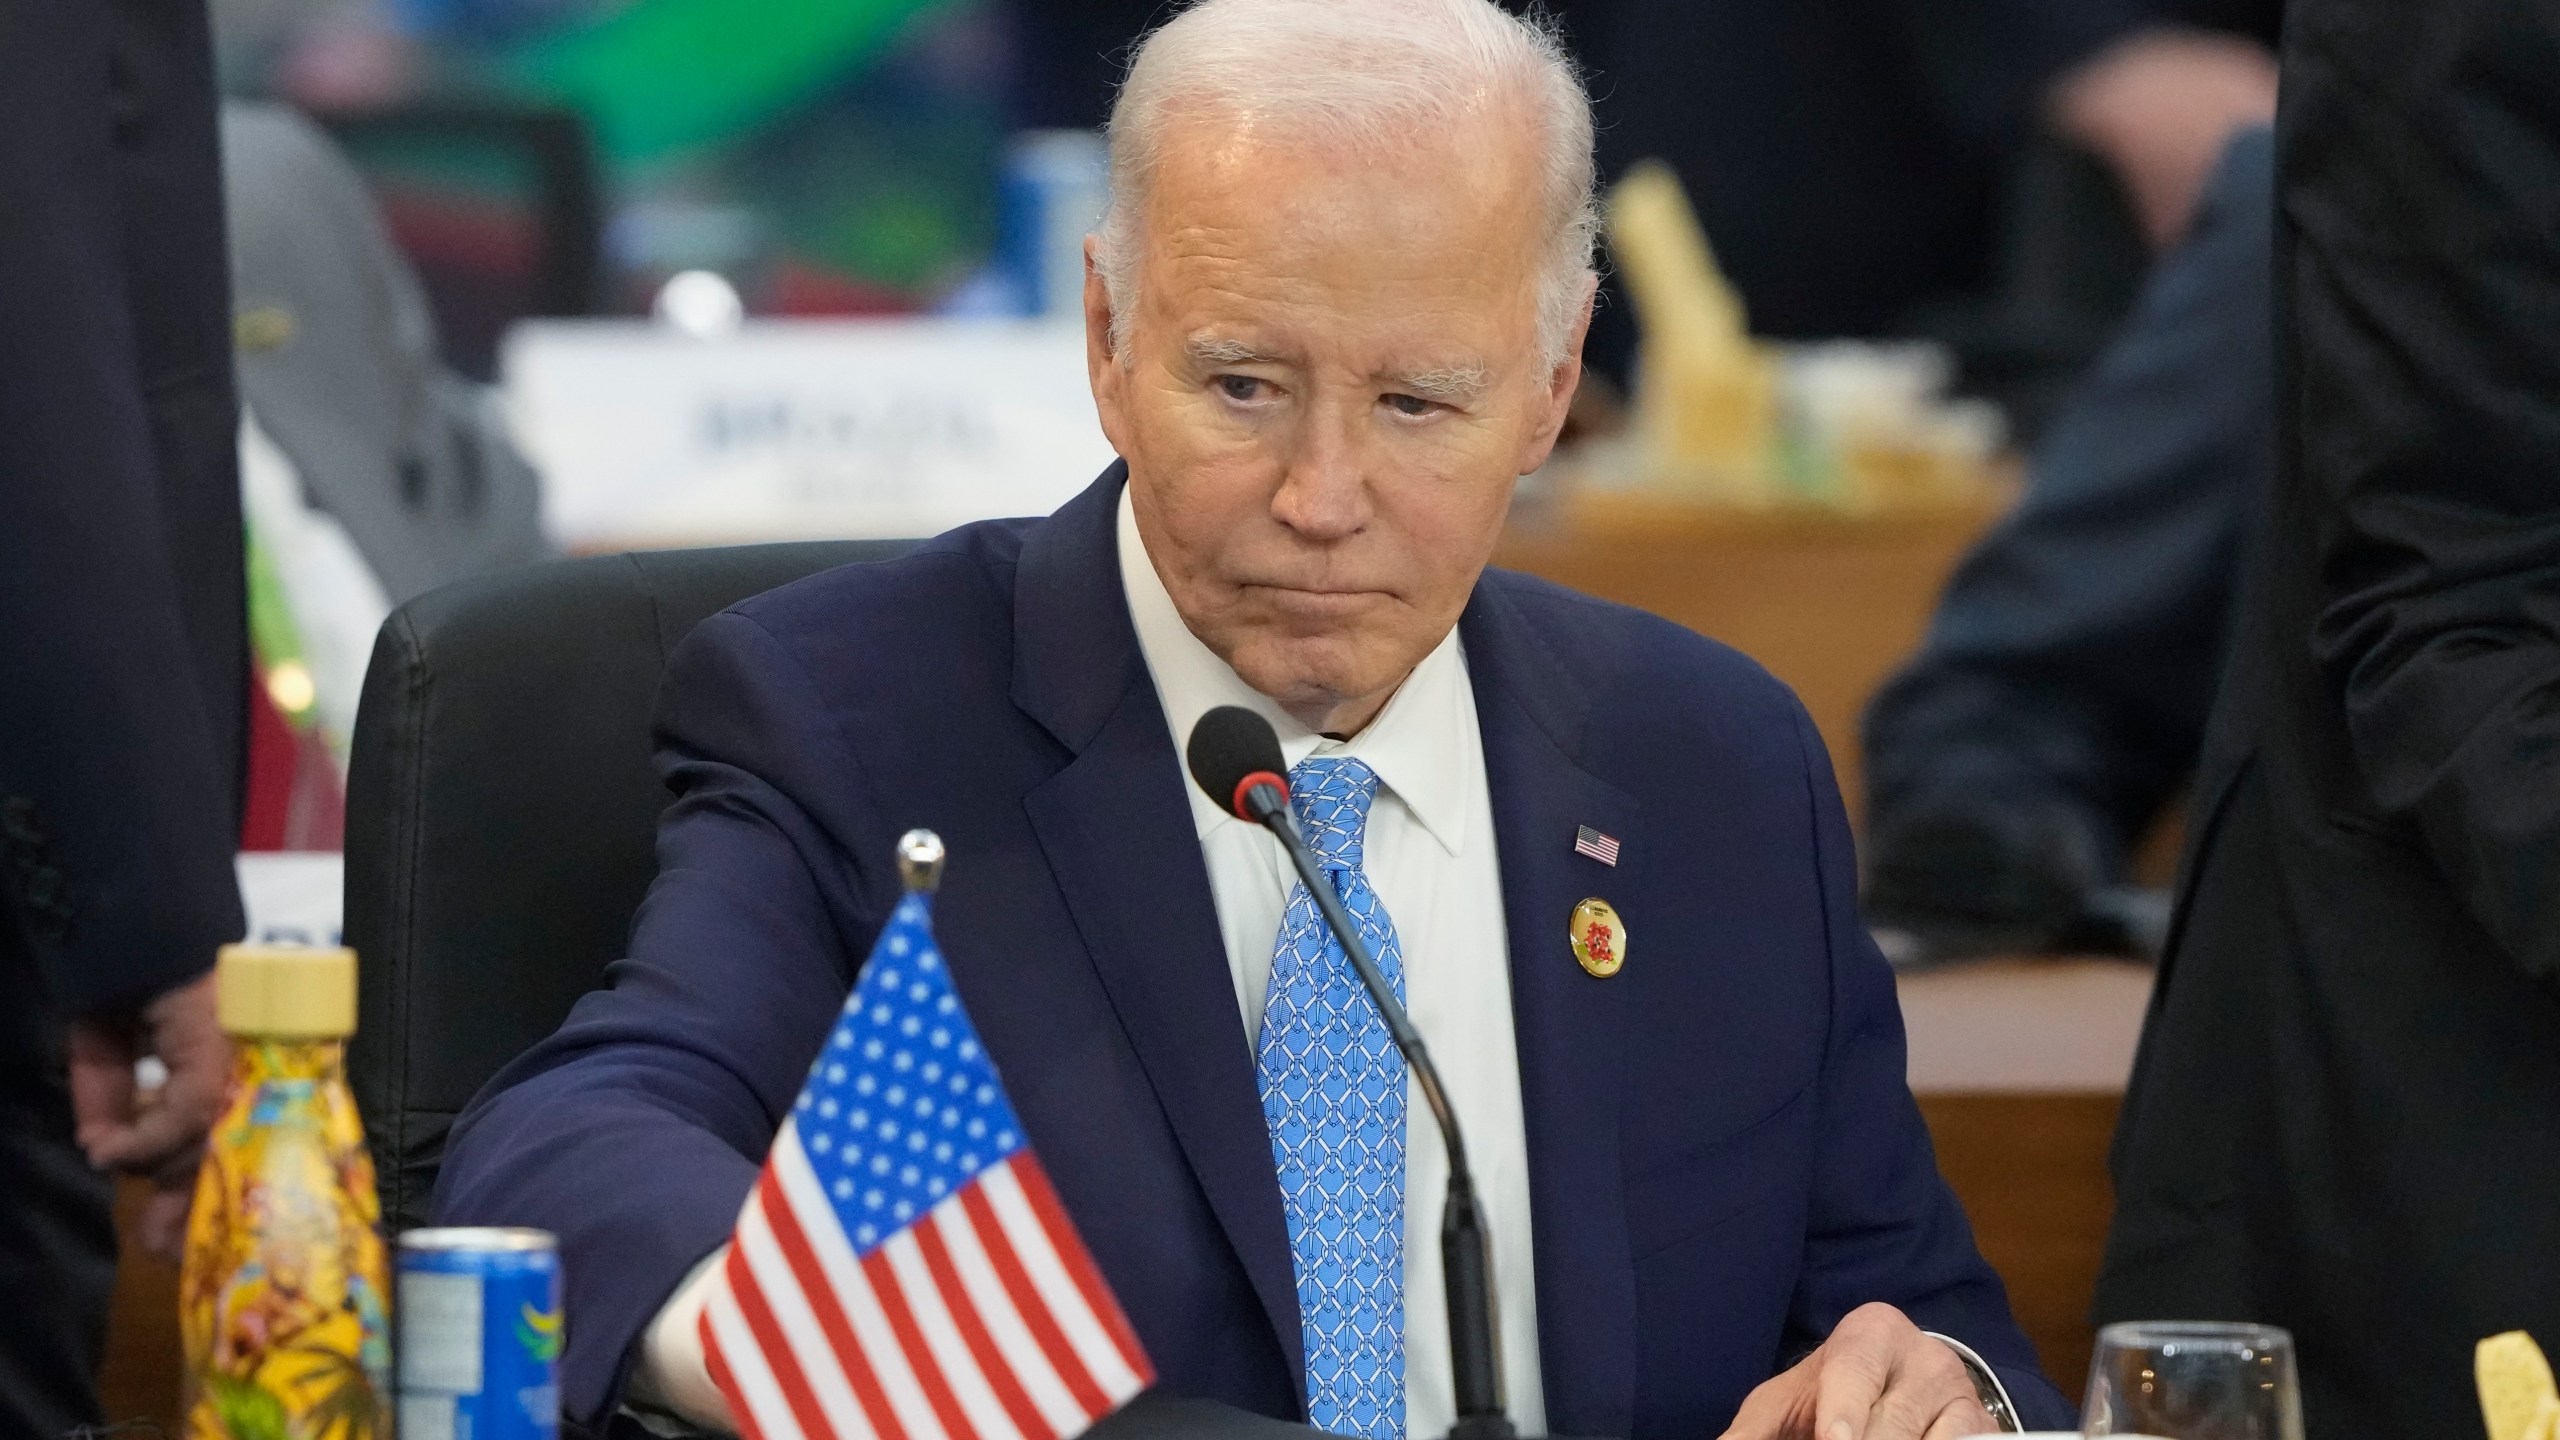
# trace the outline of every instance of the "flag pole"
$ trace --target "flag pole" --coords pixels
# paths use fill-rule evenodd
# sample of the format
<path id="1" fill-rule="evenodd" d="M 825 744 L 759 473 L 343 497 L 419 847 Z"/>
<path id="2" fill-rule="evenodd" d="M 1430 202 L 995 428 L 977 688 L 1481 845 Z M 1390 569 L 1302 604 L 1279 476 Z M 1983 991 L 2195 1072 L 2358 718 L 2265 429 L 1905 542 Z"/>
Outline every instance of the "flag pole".
<path id="1" fill-rule="evenodd" d="M 899 870 L 905 889 L 912 893 L 930 895 L 938 888 L 946 856 L 944 844 L 936 832 L 920 828 L 911 830 L 900 838 L 897 848 Z"/>

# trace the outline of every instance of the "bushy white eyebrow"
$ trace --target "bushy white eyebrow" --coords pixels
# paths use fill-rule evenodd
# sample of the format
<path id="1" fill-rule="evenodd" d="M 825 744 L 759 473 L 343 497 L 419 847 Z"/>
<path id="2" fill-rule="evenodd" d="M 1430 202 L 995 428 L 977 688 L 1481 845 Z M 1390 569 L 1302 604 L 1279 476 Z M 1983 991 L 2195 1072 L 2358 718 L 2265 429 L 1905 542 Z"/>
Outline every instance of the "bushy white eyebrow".
<path id="1" fill-rule="evenodd" d="M 1240 341 L 1229 338 L 1202 335 L 1191 337 L 1186 343 L 1186 352 L 1195 363 L 1208 366 L 1280 363 L 1277 357 L 1265 354 Z"/>
<path id="2" fill-rule="evenodd" d="M 1473 399 L 1485 389 L 1488 377 L 1482 365 L 1443 367 L 1393 378 L 1391 383 L 1399 390 L 1433 402 L 1454 404 Z"/>

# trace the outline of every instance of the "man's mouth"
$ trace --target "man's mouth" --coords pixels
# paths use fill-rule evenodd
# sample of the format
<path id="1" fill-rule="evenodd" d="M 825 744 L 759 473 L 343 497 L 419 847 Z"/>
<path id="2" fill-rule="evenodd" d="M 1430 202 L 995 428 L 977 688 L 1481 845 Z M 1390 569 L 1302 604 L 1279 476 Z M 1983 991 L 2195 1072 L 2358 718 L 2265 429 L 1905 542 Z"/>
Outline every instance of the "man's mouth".
<path id="1" fill-rule="evenodd" d="M 1281 584 L 1248 584 L 1243 588 L 1249 593 L 1286 608 L 1323 612 L 1346 611 L 1372 604 L 1387 597 L 1388 592 L 1379 589 L 1334 587 L 1313 588 Z"/>

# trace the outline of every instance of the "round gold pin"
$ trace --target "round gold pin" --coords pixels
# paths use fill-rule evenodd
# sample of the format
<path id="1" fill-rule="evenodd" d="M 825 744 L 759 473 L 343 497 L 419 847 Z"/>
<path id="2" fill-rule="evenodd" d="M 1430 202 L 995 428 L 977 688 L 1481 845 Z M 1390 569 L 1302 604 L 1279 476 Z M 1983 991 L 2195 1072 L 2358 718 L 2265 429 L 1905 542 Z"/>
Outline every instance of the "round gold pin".
<path id="1" fill-rule="evenodd" d="M 1587 973 L 1600 979 L 1616 975 L 1624 964 L 1628 947 L 1626 927 L 1618 914 L 1607 901 L 1596 898 L 1586 898 L 1574 907 L 1569 925 L 1569 938 L 1576 958 Z"/>

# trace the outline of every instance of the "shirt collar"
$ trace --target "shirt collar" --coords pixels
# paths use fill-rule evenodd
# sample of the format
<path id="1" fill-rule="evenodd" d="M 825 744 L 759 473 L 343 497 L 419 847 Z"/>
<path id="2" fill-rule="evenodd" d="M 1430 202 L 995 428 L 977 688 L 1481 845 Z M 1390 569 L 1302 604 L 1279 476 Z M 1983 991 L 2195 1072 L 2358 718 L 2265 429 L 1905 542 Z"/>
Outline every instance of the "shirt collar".
<path id="1" fill-rule="evenodd" d="M 1364 760 L 1450 856 L 1464 852 L 1467 812 L 1464 766 L 1475 746 L 1450 743 L 1450 736 L 1472 733 L 1475 722 L 1464 651 L 1455 628 L 1419 663 L 1371 725 L 1346 741 L 1334 741 L 1308 729 L 1270 698 L 1255 691 L 1189 629 L 1145 551 L 1128 490 L 1124 485 L 1118 509 L 1118 556 L 1122 583 L 1140 648 L 1179 750 L 1201 715 L 1221 705 L 1240 705 L 1266 717 L 1279 737 L 1284 760 L 1292 766 L 1311 755 L 1344 755 Z M 1199 833 L 1205 835 L 1219 824 L 1240 824 L 1191 785 L 1186 785 Z"/>

